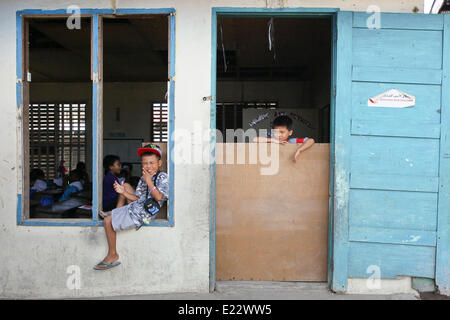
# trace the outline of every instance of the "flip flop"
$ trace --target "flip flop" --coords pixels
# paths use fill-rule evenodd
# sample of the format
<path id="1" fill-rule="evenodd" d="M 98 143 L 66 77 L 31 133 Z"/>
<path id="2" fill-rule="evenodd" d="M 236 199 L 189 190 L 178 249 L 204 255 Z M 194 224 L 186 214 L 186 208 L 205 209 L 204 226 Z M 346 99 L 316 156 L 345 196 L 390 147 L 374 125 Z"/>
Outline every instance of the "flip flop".
<path id="1" fill-rule="evenodd" d="M 96 270 L 106 270 L 114 267 L 120 265 L 120 262 L 118 261 L 114 261 L 113 263 L 109 263 L 102 261 L 97 264 L 97 265 L 93 267 L 95 271 Z M 98 265 L 105 265 L 105 267 L 98 267 Z"/>
<path id="2" fill-rule="evenodd" d="M 99 210 L 98 214 L 100 217 L 104 219 L 105 217 L 106 219 L 106 217 L 111 215 L 111 211 L 109 211 L 105 212 L 105 215 L 102 215 Z"/>

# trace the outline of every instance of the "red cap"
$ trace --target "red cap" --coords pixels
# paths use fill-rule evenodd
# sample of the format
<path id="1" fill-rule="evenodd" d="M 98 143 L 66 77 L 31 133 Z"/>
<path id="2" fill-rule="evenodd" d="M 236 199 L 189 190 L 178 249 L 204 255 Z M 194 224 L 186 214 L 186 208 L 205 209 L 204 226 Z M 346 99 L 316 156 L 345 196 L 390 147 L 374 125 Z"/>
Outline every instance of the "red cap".
<path id="1" fill-rule="evenodd" d="M 143 147 L 138 149 L 137 152 L 140 157 L 143 155 L 141 154 L 148 152 L 156 154 L 160 157 L 162 157 L 162 152 L 159 146 L 158 146 L 154 144 L 148 144 Z"/>

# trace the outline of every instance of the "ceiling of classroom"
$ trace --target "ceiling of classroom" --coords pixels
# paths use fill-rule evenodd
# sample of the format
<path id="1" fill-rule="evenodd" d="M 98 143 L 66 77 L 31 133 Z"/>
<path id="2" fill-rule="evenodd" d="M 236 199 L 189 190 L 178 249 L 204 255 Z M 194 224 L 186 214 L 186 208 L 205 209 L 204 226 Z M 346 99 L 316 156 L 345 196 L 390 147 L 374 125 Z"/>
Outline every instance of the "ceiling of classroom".
<path id="1" fill-rule="evenodd" d="M 103 24 L 103 69 L 104 81 L 167 81 L 168 41 L 168 22 L 167 17 L 162 15 L 144 19 L 105 18 Z M 33 82 L 53 82 L 57 81 L 70 82 L 81 82 L 90 81 L 91 59 L 91 26 L 90 19 L 84 18 L 81 22 L 81 29 L 69 30 L 66 26 L 66 20 L 56 19 L 39 20 L 35 19 L 30 21 L 30 67 Z"/>
<path id="2" fill-rule="evenodd" d="M 269 51 L 268 18 L 218 18 L 218 40 L 217 63 L 219 80 L 309 80 L 317 64 L 329 63 L 331 52 L 331 24 L 329 19 L 274 18 L 272 44 L 275 50 Z M 168 17 L 159 15 L 143 18 L 130 19 L 126 17 L 104 19 L 103 32 L 104 81 L 110 82 L 149 81 L 167 81 L 168 41 Z M 30 68 L 33 82 L 83 82 L 90 81 L 91 56 L 91 26 L 89 18 L 82 18 L 80 30 L 68 30 L 65 19 L 30 19 Z M 224 54 L 227 66 L 225 71 Z"/>
<path id="3" fill-rule="evenodd" d="M 248 80 L 259 79 L 269 80 L 273 79 L 292 80 L 310 80 L 314 71 L 319 64 L 330 63 L 331 51 L 331 24 L 328 18 L 311 19 L 305 18 L 273 18 L 271 42 L 269 39 L 269 24 L 270 18 L 219 18 L 218 23 L 218 50 L 217 55 L 218 77 L 224 79 L 231 79 L 235 78 Z M 223 50 L 225 50 L 227 69 L 225 67 Z M 273 50 L 268 50 L 271 43 Z"/>

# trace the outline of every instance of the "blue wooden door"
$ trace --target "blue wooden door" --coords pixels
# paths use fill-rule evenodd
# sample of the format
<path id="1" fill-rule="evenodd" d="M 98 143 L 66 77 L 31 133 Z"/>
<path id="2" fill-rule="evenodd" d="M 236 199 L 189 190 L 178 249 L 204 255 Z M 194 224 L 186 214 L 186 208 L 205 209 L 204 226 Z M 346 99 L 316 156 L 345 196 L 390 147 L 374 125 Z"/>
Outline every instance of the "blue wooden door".
<path id="1" fill-rule="evenodd" d="M 434 279 L 443 292 L 448 292 L 450 279 L 449 238 L 449 165 L 448 116 L 450 104 L 449 18 L 442 15 L 404 14 L 383 13 L 380 17 L 380 29 L 368 28 L 369 13 L 339 12 L 337 18 L 337 33 L 335 81 L 336 85 L 334 141 L 334 188 L 332 289 L 336 291 L 346 291 L 347 278 L 367 278 L 373 275 L 374 268 L 378 268 L 381 278 L 389 279 L 398 276 L 408 276 Z M 398 101 L 389 102 L 383 107 L 369 106 L 369 99 L 393 89 L 415 96 L 415 105 L 398 109 Z"/>

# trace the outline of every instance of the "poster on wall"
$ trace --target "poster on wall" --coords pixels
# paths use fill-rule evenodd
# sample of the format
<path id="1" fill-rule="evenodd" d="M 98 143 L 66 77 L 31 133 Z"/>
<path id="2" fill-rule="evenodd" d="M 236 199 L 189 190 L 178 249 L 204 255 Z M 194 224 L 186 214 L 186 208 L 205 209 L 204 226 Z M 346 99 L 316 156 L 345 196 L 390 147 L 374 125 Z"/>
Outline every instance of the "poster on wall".
<path id="1" fill-rule="evenodd" d="M 415 105 L 415 96 L 406 93 L 396 89 L 391 89 L 378 95 L 374 97 L 368 99 L 368 107 L 377 107 L 398 108 L 402 108 L 411 107 Z"/>

